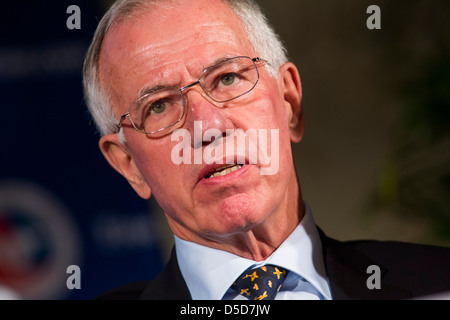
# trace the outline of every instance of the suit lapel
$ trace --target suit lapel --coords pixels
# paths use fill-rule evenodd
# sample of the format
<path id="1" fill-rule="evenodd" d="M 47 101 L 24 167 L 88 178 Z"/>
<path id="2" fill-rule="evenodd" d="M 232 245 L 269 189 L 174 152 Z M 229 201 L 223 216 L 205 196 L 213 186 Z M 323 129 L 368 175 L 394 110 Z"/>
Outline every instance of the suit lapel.
<path id="1" fill-rule="evenodd" d="M 340 300 L 357 299 L 361 300 L 368 299 L 407 299 L 411 297 L 411 293 L 405 289 L 395 287 L 383 282 L 383 277 L 390 271 L 372 260 L 364 254 L 356 249 L 348 243 L 337 241 L 327 237 L 318 227 L 321 239 L 324 259 L 333 299 Z M 367 272 L 367 268 L 371 265 L 376 265 L 380 267 L 381 273 L 381 289 L 369 289 L 366 283 L 371 274 Z"/>
<path id="2" fill-rule="evenodd" d="M 139 300 L 192 300 L 190 293 L 179 268 L 175 250 L 175 246 L 172 250 L 170 259 L 161 273 L 154 279 L 153 279 L 140 296 Z"/>

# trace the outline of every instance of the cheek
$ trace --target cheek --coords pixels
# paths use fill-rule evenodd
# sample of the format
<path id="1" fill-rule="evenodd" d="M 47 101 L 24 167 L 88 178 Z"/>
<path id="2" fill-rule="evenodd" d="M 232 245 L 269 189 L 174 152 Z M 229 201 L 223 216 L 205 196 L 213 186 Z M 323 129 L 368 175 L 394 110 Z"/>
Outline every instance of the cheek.
<path id="1" fill-rule="evenodd" d="M 177 212 L 184 212 L 190 209 L 192 203 L 189 198 L 191 193 L 188 187 L 188 183 L 184 183 L 185 171 L 183 171 L 182 165 L 173 164 L 170 160 L 168 160 L 163 157 L 159 158 L 155 155 L 154 161 L 150 161 L 142 164 L 144 173 L 143 174 L 146 182 L 152 193 L 152 195 L 163 211 L 174 218 L 177 216 Z"/>
<path id="2" fill-rule="evenodd" d="M 259 145 L 259 148 L 263 148 L 268 151 L 268 154 L 278 158 L 281 164 L 287 158 L 282 156 L 290 153 L 291 147 L 291 140 L 289 128 L 289 116 L 281 99 L 278 95 L 278 91 L 274 88 L 265 88 L 263 93 L 259 92 L 248 101 L 245 108 L 239 109 L 239 114 L 233 118 L 236 126 L 245 130 L 250 129 L 266 129 L 266 134 L 265 145 Z M 273 138 L 277 140 L 272 141 Z"/>
<path id="3" fill-rule="evenodd" d="M 160 190 L 170 187 L 170 184 L 177 184 L 177 177 L 180 177 L 181 166 L 174 164 L 171 159 L 171 152 L 174 142 L 170 141 L 170 137 L 159 140 L 154 140 L 150 141 L 146 136 L 142 134 L 142 137 L 139 137 L 137 143 L 130 145 L 137 167 L 155 196 L 158 192 Z"/>
<path id="4" fill-rule="evenodd" d="M 269 85 L 260 88 L 251 98 L 244 110 L 242 110 L 242 116 L 255 126 L 255 128 L 276 128 L 280 130 L 287 126 L 287 117 L 282 98 L 280 96 L 277 87 L 274 85 Z"/>
<path id="5" fill-rule="evenodd" d="M 255 105 L 257 113 L 261 115 L 257 121 L 260 128 L 268 128 L 266 144 L 258 147 L 267 149 L 268 162 L 265 166 L 271 168 L 266 170 L 266 174 L 276 174 L 279 179 L 283 179 L 285 175 L 289 175 L 289 169 L 292 164 L 291 138 L 289 128 L 289 115 L 287 112 L 282 100 L 273 92 L 269 99 L 261 99 L 259 104 Z"/>

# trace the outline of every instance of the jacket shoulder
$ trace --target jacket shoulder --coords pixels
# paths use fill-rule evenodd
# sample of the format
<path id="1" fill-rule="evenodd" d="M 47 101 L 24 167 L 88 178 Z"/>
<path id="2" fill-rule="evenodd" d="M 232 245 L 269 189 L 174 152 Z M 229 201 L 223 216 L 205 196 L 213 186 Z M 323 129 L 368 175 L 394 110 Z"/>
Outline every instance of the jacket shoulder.
<path id="1" fill-rule="evenodd" d="M 347 248 L 351 252 L 357 251 L 375 261 L 384 265 L 403 269 L 407 267 L 410 269 L 421 269 L 432 264 L 440 265 L 447 271 L 450 264 L 450 247 L 397 241 L 375 240 L 370 239 L 366 240 L 353 240 L 341 241 L 328 237 L 319 229 L 322 241 L 328 246 L 343 252 L 347 252 Z"/>
<path id="2" fill-rule="evenodd" d="M 396 241 L 364 240 L 359 240 L 355 241 L 342 242 L 343 245 L 350 246 L 359 251 L 363 252 L 374 260 L 386 265 L 396 266 L 396 267 L 404 270 L 407 269 L 416 269 L 422 271 L 433 271 L 428 268 L 433 265 L 438 268 L 441 267 L 445 274 L 450 266 L 450 247 L 423 244 L 411 243 Z"/>
<path id="3" fill-rule="evenodd" d="M 363 279 L 369 276 L 367 269 L 370 265 L 375 265 L 381 267 L 382 279 L 381 283 L 393 287 L 407 289 L 410 293 L 410 298 L 419 297 L 445 292 L 450 292 L 450 251 L 450 247 L 394 241 L 368 240 L 361 240 L 341 241 L 326 237 L 322 232 L 322 239 L 325 243 L 328 258 L 333 261 L 333 267 L 345 265 L 347 270 L 351 269 L 360 275 L 364 275 Z M 339 269 L 341 274 L 344 269 Z M 337 277 L 341 277 L 341 275 L 333 275 Z"/>

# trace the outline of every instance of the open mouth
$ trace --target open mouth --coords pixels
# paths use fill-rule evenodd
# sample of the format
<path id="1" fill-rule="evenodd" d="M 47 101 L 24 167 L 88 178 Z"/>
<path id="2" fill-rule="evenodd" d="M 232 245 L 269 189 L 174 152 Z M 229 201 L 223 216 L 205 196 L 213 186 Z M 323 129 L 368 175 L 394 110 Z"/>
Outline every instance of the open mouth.
<path id="1" fill-rule="evenodd" d="M 244 165 L 238 164 L 227 164 L 229 165 L 224 165 L 216 168 L 206 174 L 204 178 L 206 179 L 215 178 L 213 177 L 223 176 L 238 170 Z"/>

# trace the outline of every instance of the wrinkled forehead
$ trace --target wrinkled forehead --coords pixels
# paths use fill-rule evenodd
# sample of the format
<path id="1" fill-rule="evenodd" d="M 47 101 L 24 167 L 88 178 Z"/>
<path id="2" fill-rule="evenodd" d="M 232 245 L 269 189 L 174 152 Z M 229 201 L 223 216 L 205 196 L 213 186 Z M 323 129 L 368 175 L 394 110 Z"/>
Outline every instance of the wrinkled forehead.
<path id="1" fill-rule="evenodd" d="M 199 74 L 208 63 L 221 55 L 250 54 L 252 47 L 247 37 L 243 24 L 233 11 L 219 0 L 199 0 L 195 1 L 183 1 L 174 5 L 155 6 L 138 10 L 132 15 L 114 24 L 108 32 L 103 42 L 100 58 L 100 78 L 103 85 L 110 86 L 109 91 L 124 93 L 125 88 L 119 86 L 120 80 L 127 79 L 127 84 L 138 81 L 139 76 L 154 77 L 167 77 L 173 72 L 183 66 L 190 72 Z"/>
<path id="2" fill-rule="evenodd" d="M 113 64 L 134 63 L 142 66 L 142 63 L 146 63 L 148 67 L 155 66 L 161 66 L 166 63 L 170 63 L 170 55 L 182 52 L 188 61 L 199 57 L 203 46 L 206 50 L 209 43 L 211 48 L 216 44 L 222 46 L 226 45 L 244 48 L 251 46 L 242 23 L 232 10 L 219 0 L 211 0 L 203 1 L 184 1 L 177 4 L 150 7 L 139 9 L 133 14 L 113 25 L 104 40 L 100 59 L 106 66 L 106 62 Z"/>
<path id="3" fill-rule="evenodd" d="M 237 33 L 224 22 L 216 21 L 214 22 L 198 22 L 192 25 L 187 29 L 179 28 L 167 33 L 165 37 L 159 37 L 145 38 L 139 43 L 125 51 L 121 52 L 123 58 L 133 62 L 140 66 L 146 66 L 150 68 L 159 67 L 169 64 L 174 60 L 179 60 L 180 54 L 188 62 L 192 62 L 198 59 L 202 59 L 202 53 L 207 50 L 209 54 L 218 54 L 214 49 L 218 51 L 225 50 L 227 46 L 231 47 L 245 48 L 243 37 Z"/>

